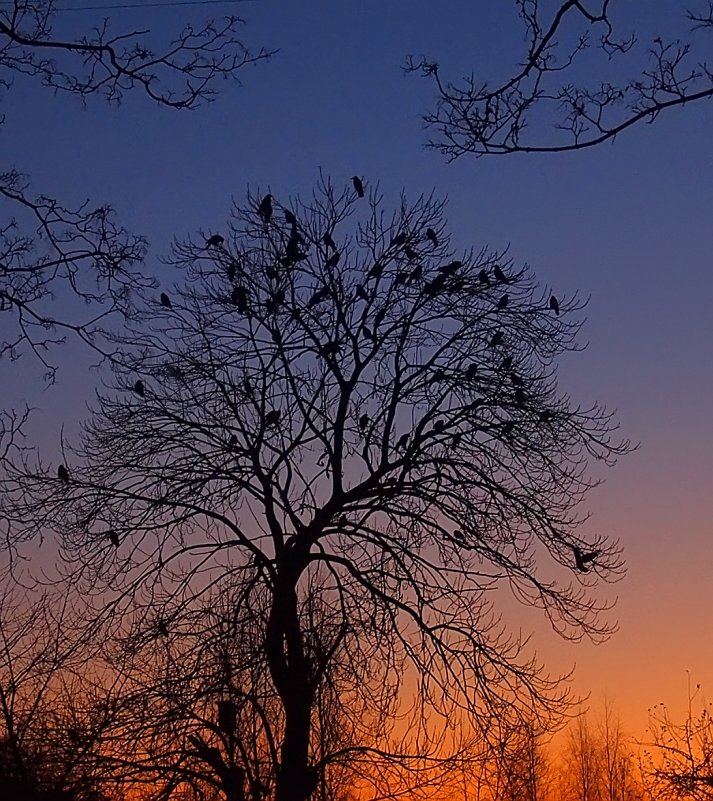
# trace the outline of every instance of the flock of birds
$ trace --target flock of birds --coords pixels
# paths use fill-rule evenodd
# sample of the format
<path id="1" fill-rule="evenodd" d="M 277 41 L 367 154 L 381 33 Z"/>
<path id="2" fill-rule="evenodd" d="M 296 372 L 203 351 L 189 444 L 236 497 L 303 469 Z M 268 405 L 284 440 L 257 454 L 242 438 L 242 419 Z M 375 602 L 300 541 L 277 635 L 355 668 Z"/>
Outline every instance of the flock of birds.
<path id="1" fill-rule="evenodd" d="M 283 209 L 286 223 L 291 226 L 291 233 L 282 262 L 284 267 L 308 257 L 300 251 L 303 240 L 298 230 L 298 218 L 288 209 Z M 436 276 L 424 284 L 423 291 L 427 294 L 436 294 L 455 278 L 462 266 L 462 261 L 454 260 L 437 268 Z M 337 266 L 341 253 L 330 233 L 326 232 L 321 238 L 329 255 L 324 264 L 329 270 Z M 598 551 L 585 552 L 572 545 L 577 570 L 584 573 L 589 572 L 589 566 L 599 555 Z M 409 261 L 417 259 L 419 254 L 408 242 L 407 234 L 398 233 L 391 240 L 390 247 L 401 248 Z M 272 194 L 266 194 L 257 206 L 257 214 L 265 225 L 269 224 L 274 214 Z M 243 313 L 248 312 L 249 296 L 247 288 L 238 285 L 232 290 L 231 301 Z M 410 272 L 397 274 L 394 280 L 395 285 L 412 283 L 423 278 L 423 267 L 417 264 Z M 313 293 L 307 304 L 311 309 L 330 297 L 330 290 L 325 286 Z M 206 248 L 222 249 L 225 244 L 224 236 L 215 233 L 206 240 Z M 492 277 L 497 284 L 509 284 L 509 279 L 497 263 L 492 269 Z M 280 410 L 270 410 L 265 416 L 265 427 L 274 427 L 280 422 Z M 515 373 L 511 373 L 515 391 L 515 400 L 525 401 L 521 385 L 522 381 Z M 274 310 L 285 300 L 285 292 L 278 289 L 267 304 Z M 352 179 L 352 184 L 358 198 L 365 198 L 363 181 L 356 174 Z M 439 246 L 438 234 L 429 226 L 425 232 L 425 238 L 434 248 Z M 367 279 L 380 279 L 384 267 L 377 261 L 367 274 Z M 489 339 L 489 347 L 494 348 L 503 342 L 504 332 L 497 329 Z M 66 465 L 62 464 L 57 469 L 57 478 L 66 485 L 71 481 Z M 159 298 L 160 307 L 169 310 L 174 307 L 167 292 L 161 292 Z M 142 398 L 147 394 L 144 382 L 138 378 L 132 388 L 135 394 Z M 505 292 L 496 303 L 496 311 L 501 312 L 509 306 L 509 295 Z M 550 295 L 548 307 L 559 317 L 560 305 L 556 295 Z M 370 422 L 369 414 L 363 413 L 357 421 L 360 431 L 365 432 Z M 479 283 L 491 286 L 491 277 L 484 267 L 478 275 Z M 328 343 L 321 351 L 326 355 L 337 355 L 338 343 Z M 369 297 L 363 283 L 356 287 L 356 297 L 367 302 Z M 464 372 L 468 380 L 476 379 L 478 366 L 472 363 Z M 395 446 L 398 451 L 408 445 L 409 436 L 407 432 L 400 437 Z M 119 537 L 113 530 L 105 534 L 116 549 L 120 546 Z M 445 371 L 437 370 L 430 379 L 430 385 L 446 378 Z M 500 366 L 508 370 L 512 367 L 512 357 L 506 356 Z M 365 336 L 372 340 L 376 337 L 370 328 L 361 326 Z M 230 280 L 235 278 L 236 268 L 233 264 L 228 269 Z M 545 421 L 550 415 L 545 411 L 540 414 L 540 420 Z M 434 430 L 438 433 L 438 425 L 444 427 L 443 421 L 435 421 Z M 453 437 L 454 445 L 461 440 L 457 432 Z"/>

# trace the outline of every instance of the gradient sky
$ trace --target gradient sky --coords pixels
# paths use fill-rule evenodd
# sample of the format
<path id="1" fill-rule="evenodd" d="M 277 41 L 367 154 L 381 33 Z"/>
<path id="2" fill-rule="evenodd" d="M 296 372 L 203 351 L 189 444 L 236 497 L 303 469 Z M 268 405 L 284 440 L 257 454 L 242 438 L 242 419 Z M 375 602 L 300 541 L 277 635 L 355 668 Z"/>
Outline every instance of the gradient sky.
<path id="1" fill-rule="evenodd" d="M 459 160 L 451 165 L 423 146 L 425 136 L 417 116 L 434 101 L 429 84 L 400 70 L 407 53 L 425 53 L 440 62 L 443 74 L 455 77 L 468 70 L 497 80 L 512 64 L 522 40 L 510 0 L 362 0 L 358 3 L 278 0 L 235 4 L 246 21 L 245 42 L 280 49 L 270 62 L 244 71 L 242 88 L 225 82 L 219 101 L 198 111 L 177 113 L 155 107 L 139 95 L 127 96 L 121 109 L 54 96 L 25 78 L 1 101 L 6 122 L 0 133 L 3 165 L 12 164 L 30 175 L 35 189 L 72 202 L 112 203 L 126 227 L 147 235 L 153 245 L 148 265 L 168 287 L 173 279 L 157 259 L 175 237 L 200 230 L 222 230 L 232 198 L 242 198 L 248 186 L 280 197 L 309 192 L 320 167 L 338 183 L 358 172 L 396 201 L 402 186 L 412 198 L 433 189 L 449 198 L 448 218 L 460 246 L 510 246 L 515 262 L 528 261 L 542 281 L 563 294 L 591 296 L 585 333 L 590 348 L 562 364 L 562 385 L 582 401 L 597 398 L 618 409 L 623 432 L 642 446 L 606 475 L 606 483 L 588 499 L 592 530 L 604 530 L 623 541 L 629 567 L 628 578 L 614 587 L 620 633 L 600 647 L 558 643 L 537 624 L 540 654 L 555 671 L 577 665 L 575 687 L 599 700 L 607 692 L 632 730 L 643 734 L 647 707 L 664 700 L 683 714 L 687 671 L 713 695 L 713 631 L 709 625 L 713 506 L 713 372 L 711 368 L 713 273 L 711 262 L 713 163 L 710 103 L 672 112 L 597 148 L 575 154 Z M 26 401 L 39 408 L 33 433 L 54 449 L 62 424 L 71 432 L 92 389 L 91 359 L 72 345 L 56 356 L 64 364 L 57 386 L 44 388 L 38 367 L 28 357 L 11 371 L 0 365 L 3 404 Z M 204 9 L 124 10 L 113 15 L 118 26 L 173 30 L 184 20 L 204 18 Z M 639 2 L 622 3 L 643 40 L 669 28 L 678 3 Z M 63 32 L 79 31 L 107 12 L 66 12 L 59 23 Z M 508 608 L 511 624 L 529 629 L 532 615 Z M 88 0 L 66 0 L 57 6 L 99 5 Z"/>

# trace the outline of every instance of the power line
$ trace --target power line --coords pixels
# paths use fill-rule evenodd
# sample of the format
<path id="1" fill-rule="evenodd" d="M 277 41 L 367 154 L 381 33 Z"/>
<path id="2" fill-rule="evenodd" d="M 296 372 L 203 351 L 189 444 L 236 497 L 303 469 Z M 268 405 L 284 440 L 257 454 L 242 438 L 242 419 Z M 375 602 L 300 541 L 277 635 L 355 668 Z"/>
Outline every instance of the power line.
<path id="1" fill-rule="evenodd" d="M 59 12 L 69 11 L 72 12 L 102 10 L 115 10 L 149 8 L 157 8 L 183 6 L 195 6 L 224 5 L 251 2 L 254 0 L 165 0 L 165 2 L 154 2 L 126 3 L 86 6 L 64 7 L 56 7 L 55 10 Z M 16 4 L 7 0 L 0 0 L 0 6 L 10 7 Z"/>

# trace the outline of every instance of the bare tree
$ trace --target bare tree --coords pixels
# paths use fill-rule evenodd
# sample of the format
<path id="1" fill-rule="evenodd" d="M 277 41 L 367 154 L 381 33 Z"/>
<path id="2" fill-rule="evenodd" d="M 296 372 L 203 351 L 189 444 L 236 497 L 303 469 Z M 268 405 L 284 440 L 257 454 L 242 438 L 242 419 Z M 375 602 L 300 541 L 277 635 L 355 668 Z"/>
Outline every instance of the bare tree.
<path id="1" fill-rule="evenodd" d="M 425 57 L 409 57 L 407 68 L 433 80 L 438 98 L 435 110 L 424 115 L 425 124 L 432 134 L 429 144 L 451 160 L 468 153 L 478 156 L 522 152 L 561 152 L 587 148 L 612 139 L 638 123 L 652 123 L 662 111 L 713 97 L 713 74 L 706 62 L 706 38 L 713 27 L 713 3 L 708 0 L 680 13 L 689 26 L 682 39 L 672 38 L 663 31 L 650 42 L 639 43 L 633 33 L 616 34 L 612 0 L 566 0 L 543 12 L 539 0 L 515 0 L 525 31 L 525 48 L 517 67 L 503 81 L 493 82 L 486 76 L 471 75 L 456 82 L 444 79 L 438 64 Z M 579 64 L 588 57 L 588 70 L 591 75 L 591 58 L 584 54 L 593 47 L 601 52 L 599 81 L 589 83 L 577 72 Z"/>
<path id="2" fill-rule="evenodd" d="M 700 684 L 693 692 L 689 692 L 689 703 L 686 719 L 681 723 L 674 720 L 664 704 L 654 707 L 650 714 L 649 730 L 651 739 L 643 752 L 642 771 L 652 797 L 664 799 L 700 799 L 704 801 L 713 798 L 713 724 L 709 703 L 702 702 Z"/>
<path id="3" fill-rule="evenodd" d="M 361 179 L 342 192 L 323 182 L 310 198 L 283 205 L 270 194 L 235 209 L 229 232 L 175 245 L 180 281 L 169 295 L 148 300 L 145 323 L 135 323 L 117 342 L 123 353 L 76 446 L 65 446 L 65 463 L 58 467 L 9 449 L 0 496 L 15 544 L 55 529 L 60 536 L 69 575 L 84 597 L 101 597 L 103 619 L 118 619 L 130 608 L 152 621 L 174 609 L 187 613 L 230 585 L 256 630 L 249 640 L 260 645 L 271 702 L 263 705 L 274 745 L 274 799 L 302 801 L 313 795 L 330 766 L 350 763 L 356 781 L 381 781 L 386 795 L 408 781 L 415 788 L 467 753 L 473 738 L 487 738 L 491 721 L 525 718 L 539 727 L 562 712 L 568 689 L 527 654 L 526 641 L 508 633 L 495 613 L 495 589 L 508 589 L 524 604 L 541 608 L 560 635 L 599 639 L 611 631 L 592 588 L 622 574 L 619 547 L 603 536 L 585 537 L 576 507 L 591 484 L 586 468 L 591 460 L 609 463 L 628 446 L 614 439 L 612 417 L 599 406 L 579 407 L 556 387 L 556 358 L 577 348 L 579 299 L 555 296 L 500 253 L 454 250 L 443 216 L 443 203 L 424 196 L 389 213 L 376 189 L 366 197 Z M 341 734 L 318 711 L 324 697 L 351 713 Z M 392 710 L 386 718 L 371 713 L 385 704 Z M 310 622 L 316 600 L 321 623 Z M 256 798 L 246 779 L 241 792 Z"/>
<path id="4" fill-rule="evenodd" d="M 51 377 L 54 370 L 47 351 L 71 330 L 93 346 L 102 349 L 101 324 L 111 312 L 130 313 L 131 307 L 130 289 L 145 288 L 151 283 L 136 270 L 147 249 L 142 237 L 133 236 L 116 223 L 110 207 L 85 204 L 74 208 L 46 195 L 33 195 L 26 177 L 13 168 L 0 173 L 0 319 L 6 332 L 0 340 L 0 357 L 16 358 L 28 347 L 41 359 Z M 52 0 L 15 0 L 0 6 L 0 89 L 11 89 L 13 75 L 30 76 L 53 91 L 70 93 L 84 100 L 94 95 L 102 95 L 110 102 L 118 103 L 125 92 L 138 88 L 159 104 L 177 109 L 189 109 L 214 98 L 216 78 L 237 78 L 241 68 L 269 56 L 265 49 L 251 55 L 237 36 L 241 20 L 233 15 L 197 28 L 189 25 L 166 43 L 148 30 L 112 30 L 109 19 L 84 34 L 68 40 L 54 35 L 53 26 L 61 11 Z M 62 304 L 51 304 L 57 295 Z M 54 309 L 64 308 L 59 316 Z"/>
<path id="5" fill-rule="evenodd" d="M 604 798 L 602 776 L 602 758 L 599 738 L 585 713 L 577 717 L 569 731 L 563 758 L 561 781 L 565 795 L 575 801 L 600 801 Z"/>

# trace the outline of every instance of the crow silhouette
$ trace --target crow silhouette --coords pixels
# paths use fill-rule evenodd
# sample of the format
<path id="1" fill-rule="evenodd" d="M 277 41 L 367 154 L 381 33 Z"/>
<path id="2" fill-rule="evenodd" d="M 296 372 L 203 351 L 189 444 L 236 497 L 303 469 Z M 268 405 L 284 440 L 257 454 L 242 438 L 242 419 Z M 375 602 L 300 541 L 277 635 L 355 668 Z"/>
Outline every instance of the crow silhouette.
<path id="1" fill-rule="evenodd" d="M 574 552 L 576 568 L 581 572 L 588 572 L 589 570 L 587 564 L 594 561 L 599 555 L 599 551 L 583 552 L 577 546 L 572 546 Z"/>
<path id="2" fill-rule="evenodd" d="M 242 314 L 246 313 L 248 309 L 248 290 L 244 287 L 238 286 L 233 289 L 231 296 L 231 302 L 237 307 L 238 311 Z"/>
<path id="3" fill-rule="evenodd" d="M 234 448 L 237 446 L 238 442 L 238 438 L 236 434 L 232 434 L 228 440 L 228 444 L 229 448 Z"/>
<path id="4" fill-rule="evenodd" d="M 434 422 L 434 424 L 433 429 L 435 433 L 441 433 L 443 430 L 445 426 L 445 421 L 439 419 Z"/>
<path id="5" fill-rule="evenodd" d="M 404 253 L 410 261 L 417 259 L 419 254 L 415 249 L 408 245 L 405 245 L 403 249 Z"/>
<path id="6" fill-rule="evenodd" d="M 373 341 L 376 339 L 373 333 L 367 325 L 362 325 L 361 329 L 365 338 L 368 340 Z"/>
<path id="7" fill-rule="evenodd" d="M 407 234 L 403 232 L 398 232 L 395 236 L 391 237 L 390 246 L 395 247 L 400 247 L 406 244 L 407 238 Z"/>
<path id="8" fill-rule="evenodd" d="M 439 267 L 437 271 L 444 277 L 449 277 L 455 274 L 457 270 L 462 267 L 462 261 L 458 260 L 455 260 Z"/>
<path id="9" fill-rule="evenodd" d="M 231 260 L 225 267 L 226 275 L 231 282 L 235 280 L 237 273 L 238 265 L 236 262 Z"/>
<path id="10" fill-rule="evenodd" d="M 457 432 L 452 436 L 451 443 L 451 447 L 456 449 L 459 445 L 462 439 L 463 434 L 461 432 Z"/>
<path id="11" fill-rule="evenodd" d="M 169 632 L 168 628 L 166 624 L 163 620 L 159 620 L 157 624 L 157 630 L 159 634 L 163 637 L 169 637 Z"/>
<path id="12" fill-rule="evenodd" d="M 70 479 L 69 473 L 66 467 L 63 464 L 59 464 L 57 471 L 57 476 L 61 481 L 65 483 L 69 483 Z"/>
<path id="13" fill-rule="evenodd" d="M 217 710 L 218 726 L 222 733 L 229 735 L 234 734 L 237 726 L 237 711 L 235 703 L 229 700 L 220 700 L 217 705 Z"/>
<path id="14" fill-rule="evenodd" d="M 331 356 L 339 354 L 340 347 L 339 343 L 335 341 L 328 341 L 321 344 L 320 347 L 320 351 L 323 355 L 327 356 Z"/>
<path id="15" fill-rule="evenodd" d="M 308 303 L 308 308 L 311 308 L 321 303 L 328 298 L 329 294 L 329 289 L 326 287 L 322 287 L 314 292 L 310 299 Z"/>
<path id="16" fill-rule="evenodd" d="M 361 431 L 365 431 L 370 419 L 368 413 L 363 413 L 358 420 L 358 426 Z"/>
<path id="17" fill-rule="evenodd" d="M 434 247 L 438 247 L 438 238 L 436 232 L 430 227 L 426 229 L 426 238 L 431 242 Z"/>
<path id="18" fill-rule="evenodd" d="M 272 194 L 266 194 L 258 206 L 258 213 L 265 224 L 269 223 L 273 213 L 272 198 Z"/>
<path id="19" fill-rule="evenodd" d="M 283 209 L 283 211 L 286 223 L 293 226 L 293 231 L 297 224 L 297 219 L 293 212 L 288 209 Z"/>
<path id="20" fill-rule="evenodd" d="M 266 277 L 270 280 L 277 280 L 280 274 L 276 267 L 272 266 L 266 266 L 265 271 Z"/>
<path id="21" fill-rule="evenodd" d="M 495 347 L 501 343 L 503 339 L 504 335 L 503 330 L 499 330 L 494 333 L 489 342 L 489 347 Z"/>
<path id="22" fill-rule="evenodd" d="M 510 370 L 513 364 L 513 357 L 509 355 L 504 357 L 499 367 L 503 370 Z"/>
<path id="23" fill-rule="evenodd" d="M 510 372 L 510 378 L 513 386 L 523 386 L 523 380 L 516 372 Z"/>
<path id="24" fill-rule="evenodd" d="M 337 247 L 335 242 L 329 232 L 327 232 L 323 235 L 322 240 L 326 247 L 336 251 Z"/>
<path id="25" fill-rule="evenodd" d="M 357 175 L 352 177 L 352 183 L 355 190 L 359 198 L 363 198 L 365 196 L 363 182 Z"/>
<path id="26" fill-rule="evenodd" d="M 538 416 L 539 422 L 551 422 L 553 415 L 551 411 L 546 409 L 542 411 Z"/>
<path id="27" fill-rule="evenodd" d="M 360 300 L 368 301 L 368 295 L 363 285 L 359 284 L 356 288 L 356 297 L 362 299 Z"/>
<path id="28" fill-rule="evenodd" d="M 133 391 L 142 398 L 145 397 L 145 386 L 143 382 L 139 379 L 134 383 L 133 387 Z"/>
<path id="29" fill-rule="evenodd" d="M 433 374 L 428 383 L 430 385 L 443 381 L 446 377 L 446 373 L 443 369 L 439 368 Z"/>
<path id="30" fill-rule="evenodd" d="M 336 267 L 340 259 L 340 255 L 339 251 L 335 251 L 325 262 L 325 266 L 329 269 Z"/>
<path id="31" fill-rule="evenodd" d="M 491 282 L 486 269 L 482 268 L 478 274 L 478 279 L 480 283 L 484 285 L 489 286 Z"/>
<path id="32" fill-rule="evenodd" d="M 497 304 L 497 310 L 500 311 L 504 310 L 508 305 L 509 301 L 509 297 L 506 292 L 500 299 Z"/>
<path id="33" fill-rule="evenodd" d="M 396 443 L 395 447 L 397 451 L 405 448 L 408 443 L 409 437 L 409 433 L 403 433 Z"/>
<path id="34" fill-rule="evenodd" d="M 225 240 L 223 236 L 219 234 L 215 234 L 206 239 L 206 247 L 223 247 Z"/>
<path id="35" fill-rule="evenodd" d="M 560 313 L 560 309 L 559 302 L 555 295 L 551 295 L 549 302 L 549 308 L 554 311 L 558 317 Z"/>
<path id="36" fill-rule="evenodd" d="M 265 417 L 265 426 L 273 426 L 278 424 L 282 413 L 278 410 L 270 410 Z"/>
<path id="37" fill-rule="evenodd" d="M 508 280 L 507 277 L 499 265 L 496 264 L 493 269 L 494 276 L 498 282 L 503 283 L 507 283 Z"/>
<path id="38" fill-rule="evenodd" d="M 172 308 L 172 303 L 169 296 L 165 292 L 161 292 L 160 297 L 160 305 L 165 308 L 170 309 Z"/>
<path id="39" fill-rule="evenodd" d="M 371 268 L 367 274 L 367 278 L 379 279 L 383 273 L 384 267 L 380 262 L 376 262 Z"/>
<path id="40" fill-rule="evenodd" d="M 526 395 L 522 387 L 517 386 L 515 390 L 514 395 L 514 399 L 517 406 L 521 407 L 525 406 L 526 402 Z"/>
<path id="41" fill-rule="evenodd" d="M 115 549 L 119 549 L 120 541 L 118 535 L 115 531 L 111 530 L 107 532 L 107 535 L 111 544 Z"/>
<path id="42" fill-rule="evenodd" d="M 466 368 L 465 375 L 466 379 L 470 381 L 474 380 L 477 376 L 478 372 L 478 366 L 474 361 Z"/>
<path id="43" fill-rule="evenodd" d="M 515 421 L 508 421 L 503 424 L 502 432 L 504 436 L 509 437 L 513 434 L 515 426 Z"/>

